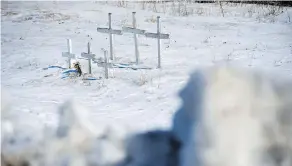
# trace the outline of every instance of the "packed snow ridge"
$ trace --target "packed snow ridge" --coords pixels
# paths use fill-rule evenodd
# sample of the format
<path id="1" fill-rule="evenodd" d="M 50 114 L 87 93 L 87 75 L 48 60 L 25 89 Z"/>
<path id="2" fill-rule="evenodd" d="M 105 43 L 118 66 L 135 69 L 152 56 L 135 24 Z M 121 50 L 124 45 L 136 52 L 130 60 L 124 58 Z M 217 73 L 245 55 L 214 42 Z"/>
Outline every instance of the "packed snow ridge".
<path id="1" fill-rule="evenodd" d="M 181 107 L 174 116 L 171 130 L 153 130 L 140 133 L 126 134 L 127 128 L 119 127 L 112 124 L 104 126 L 94 126 L 87 121 L 87 110 L 80 106 L 74 101 L 68 101 L 59 108 L 59 126 L 55 129 L 45 129 L 39 133 L 29 133 L 30 128 L 25 128 L 9 115 L 9 101 L 2 101 L 1 111 L 2 115 L 2 165 L 63 166 L 94 166 L 218 166 L 292 166 L 292 158 L 292 81 L 278 76 L 277 80 L 263 72 L 231 67 L 216 66 L 196 70 L 191 76 L 187 84 L 180 93 L 182 101 Z"/>

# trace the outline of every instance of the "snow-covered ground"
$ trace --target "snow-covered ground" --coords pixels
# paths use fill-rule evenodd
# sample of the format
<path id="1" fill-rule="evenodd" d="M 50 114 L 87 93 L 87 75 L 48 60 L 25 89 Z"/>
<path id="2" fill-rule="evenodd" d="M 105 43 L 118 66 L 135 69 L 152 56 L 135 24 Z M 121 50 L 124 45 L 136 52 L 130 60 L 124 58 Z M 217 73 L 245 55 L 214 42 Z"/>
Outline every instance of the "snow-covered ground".
<path id="1" fill-rule="evenodd" d="M 169 13 L 156 13 L 142 9 L 139 5 L 126 8 L 119 8 L 113 5 L 97 2 L 1 2 L 1 89 L 8 93 L 13 103 L 13 114 L 17 115 L 23 122 L 32 128 L 36 128 L 44 125 L 55 126 L 57 122 L 57 107 L 67 99 L 74 98 L 82 105 L 87 107 L 90 111 L 90 121 L 97 125 L 102 123 L 125 124 L 136 130 L 144 130 L 152 128 L 168 128 L 171 124 L 171 119 L 181 102 L 177 96 L 178 91 L 184 86 L 191 71 L 196 68 L 222 63 L 249 68 L 257 68 L 286 75 L 288 77 L 292 77 L 292 23 L 290 22 L 291 8 L 285 9 L 284 12 L 272 18 L 250 14 L 264 9 L 252 7 L 252 13 L 247 6 L 224 6 L 224 18 L 221 14 L 219 6 L 214 4 L 194 4 L 194 14 L 186 17 L 176 16 Z M 157 63 L 157 57 L 156 40 L 139 36 L 139 47 L 142 64 L 154 68 L 153 70 L 137 70 L 117 69 L 111 70 L 111 78 L 107 80 L 87 81 L 79 79 L 72 80 L 68 79 L 62 80 L 58 71 L 54 69 L 42 70 L 50 65 L 60 65 L 65 67 L 67 64 L 61 53 L 66 51 L 66 38 L 72 39 L 73 51 L 77 56 L 86 51 L 86 45 L 89 40 L 92 44 L 92 52 L 99 57 L 103 57 L 100 48 L 108 48 L 108 35 L 96 32 L 96 27 L 107 27 L 107 13 L 112 12 L 113 28 L 120 30 L 122 26 L 131 25 L 131 11 L 137 11 L 137 26 L 150 32 L 156 32 L 155 17 L 161 15 L 161 32 L 170 34 L 170 40 L 162 40 L 162 70 L 156 69 Z M 135 61 L 132 34 L 126 34 L 114 37 L 114 52 L 118 62 L 128 63 Z M 97 77 L 103 76 L 103 69 L 93 64 L 93 75 Z M 83 66 L 84 71 L 87 66 Z M 48 74 L 54 74 L 47 77 Z"/>

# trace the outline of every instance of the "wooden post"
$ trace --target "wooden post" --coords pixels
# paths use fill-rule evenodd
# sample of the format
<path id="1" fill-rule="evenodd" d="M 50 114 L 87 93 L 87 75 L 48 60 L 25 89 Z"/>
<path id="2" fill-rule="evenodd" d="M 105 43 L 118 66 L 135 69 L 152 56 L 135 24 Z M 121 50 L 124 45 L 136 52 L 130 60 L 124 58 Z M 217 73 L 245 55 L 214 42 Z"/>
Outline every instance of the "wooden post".
<path id="1" fill-rule="evenodd" d="M 134 36 L 135 50 L 136 64 L 138 65 L 140 60 L 139 55 L 138 47 L 137 34 L 135 33 L 132 35 Z M 136 29 L 136 20 L 135 16 L 136 12 L 132 12 L 132 15 L 133 19 L 132 17 L 133 21 L 133 28 Z"/>
<path id="2" fill-rule="evenodd" d="M 158 68 L 161 68 L 161 62 L 160 47 L 160 37 L 157 38 L 158 48 Z M 160 36 L 160 16 L 157 16 L 157 35 Z"/>
<path id="3" fill-rule="evenodd" d="M 89 74 L 92 74 L 91 67 L 91 61 L 93 60 L 89 59 L 88 60 L 88 66 L 89 66 L 88 70 Z M 91 54 L 90 46 L 90 42 L 88 42 L 87 46 L 88 50 L 88 54 Z"/>
<path id="4" fill-rule="evenodd" d="M 95 58 L 95 54 L 92 54 L 91 51 L 91 47 L 90 49 L 91 45 L 89 41 L 87 44 L 87 52 L 83 52 L 82 51 L 81 56 L 87 59 L 88 61 L 88 74 L 92 74 L 92 65 L 91 67 L 92 60 L 96 59 Z"/>
<path id="5" fill-rule="evenodd" d="M 98 26 L 97 31 L 98 32 L 103 33 L 107 33 L 109 34 L 110 48 L 110 59 L 113 60 L 114 60 L 113 47 L 113 34 L 120 35 L 122 35 L 122 31 L 120 30 L 118 30 L 112 29 L 111 20 L 111 14 L 113 13 L 108 13 L 108 18 L 109 24 L 108 28 L 99 28 Z"/>
<path id="6" fill-rule="evenodd" d="M 67 43 L 68 53 L 71 54 L 72 52 L 72 44 L 71 39 L 67 39 Z M 68 67 L 71 68 L 71 59 L 72 58 L 68 57 Z"/>
<path id="7" fill-rule="evenodd" d="M 104 61 L 105 65 L 104 63 L 105 71 L 105 78 L 108 79 L 108 61 L 107 52 L 108 51 L 104 50 Z"/>
<path id="8" fill-rule="evenodd" d="M 68 58 L 68 68 L 71 68 L 71 59 L 74 58 L 75 58 L 75 54 L 72 53 L 72 46 L 71 39 L 67 39 L 67 50 L 68 48 L 67 52 L 62 52 L 62 57 L 64 57 Z"/>
<path id="9" fill-rule="evenodd" d="M 112 33 L 109 33 L 110 47 L 110 59 L 113 60 L 114 60 L 113 51 L 113 40 L 112 42 L 113 38 L 113 37 Z M 113 13 L 108 13 L 109 28 L 110 32 L 112 28 L 111 25 L 111 14 Z"/>
<path id="10" fill-rule="evenodd" d="M 161 59 L 160 44 L 160 40 L 163 39 L 169 39 L 169 34 L 164 34 L 160 32 L 160 16 L 157 16 L 157 33 L 145 33 L 145 37 L 151 38 L 155 38 L 157 39 L 158 55 L 158 64 L 157 68 L 161 68 Z"/>
<path id="11" fill-rule="evenodd" d="M 123 32 L 129 33 L 133 33 L 135 48 L 135 54 L 136 64 L 138 65 L 140 63 L 140 59 L 138 47 L 138 43 L 137 34 L 143 35 L 145 34 L 145 30 L 139 29 L 137 29 L 136 20 L 135 16 L 136 12 L 132 12 L 132 18 L 133 24 L 132 22 L 132 27 L 124 27 L 122 28 Z"/>

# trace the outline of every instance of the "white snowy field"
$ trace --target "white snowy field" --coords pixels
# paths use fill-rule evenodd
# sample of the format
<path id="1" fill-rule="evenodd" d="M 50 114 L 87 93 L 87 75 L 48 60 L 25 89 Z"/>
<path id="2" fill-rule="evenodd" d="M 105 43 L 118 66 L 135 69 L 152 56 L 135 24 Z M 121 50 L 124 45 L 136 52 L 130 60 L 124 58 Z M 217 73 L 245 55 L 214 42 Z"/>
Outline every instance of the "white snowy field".
<path id="1" fill-rule="evenodd" d="M 1 89 L 10 95 L 13 108 L 13 114 L 17 115 L 25 124 L 35 128 L 45 125 L 53 126 L 57 125 L 57 107 L 67 99 L 74 98 L 82 105 L 90 110 L 91 117 L 90 121 L 97 125 L 102 123 L 125 124 L 137 130 L 143 130 L 153 128 L 168 128 L 171 124 L 172 117 L 180 104 L 180 100 L 177 96 L 178 91 L 184 86 L 191 71 L 196 68 L 221 63 L 250 68 L 255 68 L 286 75 L 288 77 L 292 77 L 292 23 L 290 19 L 292 8 L 285 8 L 282 12 L 269 16 L 250 14 L 251 7 L 224 5 L 224 18 L 221 14 L 219 6 L 215 4 L 193 4 L 194 14 L 186 17 L 176 16 L 169 13 L 157 13 L 141 9 L 139 5 L 132 5 L 127 8 L 120 8 L 111 4 L 96 2 L 5 2 L 1 1 Z M 162 69 L 156 69 L 157 63 L 157 57 L 156 40 L 138 36 L 141 63 L 155 69 L 151 70 L 145 70 L 117 69 L 111 70 L 111 77 L 107 80 L 103 79 L 103 68 L 93 64 L 93 75 L 102 79 L 94 81 L 84 81 L 80 79 L 61 79 L 60 72 L 54 69 L 42 70 L 50 65 L 60 65 L 66 67 L 67 63 L 60 53 L 67 51 L 66 44 L 66 38 L 72 39 L 74 53 L 79 57 L 81 52 L 86 52 L 86 43 L 91 40 L 92 50 L 98 57 L 104 57 L 100 48 L 108 48 L 108 35 L 96 32 L 96 27 L 107 27 L 107 12 L 112 12 L 112 18 L 113 28 L 120 29 L 124 26 L 131 25 L 131 15 L 133 11 L 137 11 L 137 27 L 152 32 L 156 32 L 156 24 L 155 19 L 157 15 L 161 16 L 161 32 L 170 34 L 170 40 L 162 40 Z M 118 62 L 124 63 L 135 62 L 132 33 L 114 37 L 114 53 Z M 251 11 L 255 13 L 265 9 L 253 6 Z M 86 71 L 86 66 L 81 67 Z"/>

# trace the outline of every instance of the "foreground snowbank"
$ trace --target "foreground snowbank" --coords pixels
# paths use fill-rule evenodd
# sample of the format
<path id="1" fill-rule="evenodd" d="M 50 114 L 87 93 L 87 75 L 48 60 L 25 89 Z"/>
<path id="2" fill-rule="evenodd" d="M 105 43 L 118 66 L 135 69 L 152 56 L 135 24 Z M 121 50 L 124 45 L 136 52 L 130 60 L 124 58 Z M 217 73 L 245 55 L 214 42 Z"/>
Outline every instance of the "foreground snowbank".
<path id="1" fill-rule="evenodd" d="M 86 110 L 73 102 L 67 102 L 60 107 L 59 125 L 56 131 L 52 130 L 23 137 L 22 132 L 26 130 L 6 116 L 2 116 L 2 123 L 10 124 L 13 130 L 8 127 L 2 129 L 2 133 L 10 133 L 2 136 L 2 161 L 16 165 L 27 163 L 31 165 L 79 165 L 103 165 L 136 166 L 144 165 L 159 166 L 173 166 L 177 165 L 186 166 L 260 166 L 273 165 L 290 166 L 292 162 L 291 122 L 292 114 L 292 82 L 283 78 L 268 76 L 262 73 L 227 67 L 213 67 L 196 71 L 180 94 L 183 101 L 182 107 L 178 110 L 173 120 L 173 126 L 171 131 L 151 131 L 128 136 L 125 128 L 120 128 L 104 126 L 93 126 L 87 122 Z M 9 107 L 1 107 L 2 114 L 8 112 Z"/>
<path id="2" fill-rule="evenodd" d="M 193 74 L 188 84 L 180 94 L 184 102 L 182 107 L 177 113 L 174 119 L 174 125 L 173 130 L 175 134 L 183 143 L 183 148 L 181 151 L 181 165 L 188 166 L 194 165 L 211 166 L 255 166 L 278 165 L 287 166 L 292 164 L 291 142 L 292 94 L 292 82 L 278 76 L 269 76 L 263 73 L 242 70 L 229 68 L 214 68 L 198 71 Z"/>

